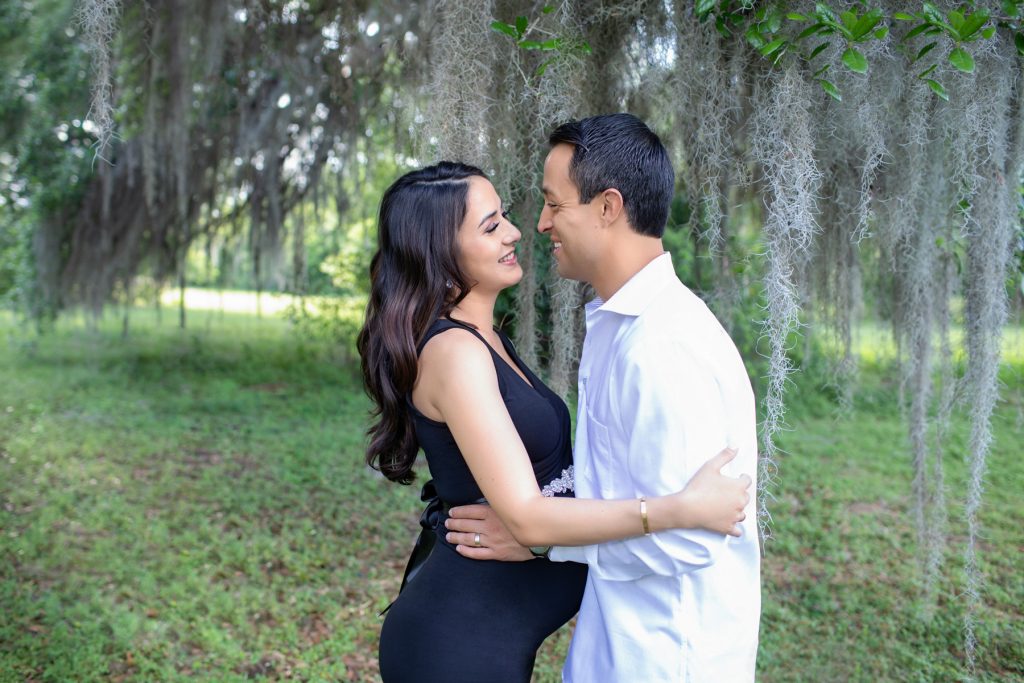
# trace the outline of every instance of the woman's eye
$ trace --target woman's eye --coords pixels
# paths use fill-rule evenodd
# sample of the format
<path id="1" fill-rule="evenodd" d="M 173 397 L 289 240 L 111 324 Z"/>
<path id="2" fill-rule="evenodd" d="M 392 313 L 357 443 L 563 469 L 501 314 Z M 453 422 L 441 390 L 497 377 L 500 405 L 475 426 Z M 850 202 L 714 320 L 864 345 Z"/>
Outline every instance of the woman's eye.
<path id="1" fill-rule="evenodd" d="M 485 233 L 491 233 L 495 231 L 499 226 L 499 222 L 498 224 L 497 222 L 492 224 L 485 229 Z"/>

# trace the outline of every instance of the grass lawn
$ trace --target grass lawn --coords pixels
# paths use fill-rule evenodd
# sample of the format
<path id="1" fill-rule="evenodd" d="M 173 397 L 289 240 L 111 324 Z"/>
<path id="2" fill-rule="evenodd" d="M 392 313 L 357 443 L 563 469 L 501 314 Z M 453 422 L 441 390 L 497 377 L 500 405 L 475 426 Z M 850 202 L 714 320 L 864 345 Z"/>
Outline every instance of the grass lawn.
<path id="1" fill-rule="evenodd" d="M 367 405 L 353 360 L 318 341 L 304 341 L 264 307 L 265 318 L 244 312 L 192 309 L 187 331 L 176 329 L 176 312 L 165 309 L 162 325 L 151 310 L 134 311 L 127 340 L 113 317 L 94 329 L 71 317 L 40 338 L 0 312 L 0 682 L 241 680 L 376 681 L 376 641 L 383 609 L 395 594 L 416 527 L 419 488 L 391 485 L 361 464 Z M 765 557 L 759 681 L 958 681 L 963 674 L 961 577 L 966 425 L 960 418 L 950 434 L 946 459 L 952 541 L 934 615 L 922 603 L 910 491 L 910 461 L 891 368 L 883 357 L 867 364 L 853 414 L 840 417 L 825 395 L 805 386 L 795 391 L 773 510 L 775 535 Z M 982 514 L 981 559 L 986 581 L 979 633 L 980 681 L 1024 681 L 1023 463 L 1020 456 L 1024 359 L 1010 350 Z M 566 628 L 542 648 L 534 681 L 556 681 L 569 634 Z"/>

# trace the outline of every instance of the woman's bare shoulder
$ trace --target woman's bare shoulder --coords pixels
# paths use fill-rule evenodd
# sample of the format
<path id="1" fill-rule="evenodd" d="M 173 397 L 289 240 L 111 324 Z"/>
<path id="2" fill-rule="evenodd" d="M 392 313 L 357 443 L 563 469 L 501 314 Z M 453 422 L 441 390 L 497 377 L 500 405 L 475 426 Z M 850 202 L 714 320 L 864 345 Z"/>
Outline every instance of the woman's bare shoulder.
<path id="1" fill-rule="evenodd" d="M 488 350 L 484 343 L 469 330 L 455 327 L 444 331 L 433 336 L 424 346 L 420 355 L 421 372 L 428 374 L 440 373 L 446 376 L 459 376 L 477 372 L 483 367 L 490 366 L 493 370 L 493 364 Z"/>

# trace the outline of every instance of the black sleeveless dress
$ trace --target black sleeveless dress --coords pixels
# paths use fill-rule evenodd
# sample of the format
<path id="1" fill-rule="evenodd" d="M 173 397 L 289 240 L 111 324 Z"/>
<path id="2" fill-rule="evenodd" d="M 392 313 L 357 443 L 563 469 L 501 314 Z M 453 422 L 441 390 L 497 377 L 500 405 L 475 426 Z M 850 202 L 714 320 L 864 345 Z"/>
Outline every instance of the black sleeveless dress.
<path id="1" fill-rule="evenodd" d="M 539 644 L 578 612 L 586 580 L 586 566 L 569 562 L 557 563 L 543 559 L 521 562 L 478 561 L 462 557 L 445 539 L 444 513 L 437 526 L 437 541 L 432 553 L 388 611 L 381 633 L 379 660 L 384 683 L 529 683 Z M 501 395 L 529 456 L 544 495 L 572 495 L 570 417 L 564 402 L 541 382 L 519 359 L 507 337 L 498 332 L 506 351 L 533 386 L 529 385 L 491 348 Z M 447 426 L 423 416 L 409 401 L 419 443 L 424 451 L 439 498 L 452 506 L 472 503 L 483 497 Z M 469 330 L 487 345 L 475 329 L 449 319 L 440 319 L 430 328 L 420 348 L 434 335 L 456 327 Z"/>

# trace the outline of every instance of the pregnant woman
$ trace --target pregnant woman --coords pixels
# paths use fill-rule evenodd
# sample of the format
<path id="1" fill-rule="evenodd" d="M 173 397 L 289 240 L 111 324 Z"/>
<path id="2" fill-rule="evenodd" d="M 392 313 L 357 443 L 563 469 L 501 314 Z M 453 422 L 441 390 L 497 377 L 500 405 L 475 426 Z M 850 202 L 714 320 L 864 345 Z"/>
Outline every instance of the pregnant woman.
<path id="1" fill-rule="evenodd" d="M 423 448 L 442 508 L 435 549 L 389 610 L 380 635 L 380 669 L 384 683 L 528 683 L 539 644 L 577 612 L 586 580 L 585 565 L 549 562 L 543 555 L 521 562 L 478 561 L 461 556 L 445 538 L 444 513 L 450 507 L 486 499 L 522 546 L 581 545 L 638 536 L 648 529 L 699 527 L 732 534 L 746 504 L 748 480 L 725 477 L 717 471 L 732 457 L 727 452 L 711 460 L 680 493 L 652 498 L 597 501 L 572 498 L 570 419 L 566 405 L 519 359 L 509 339 L 492 325 L 497 294 L 518 283 L 523 274 L 514 252 L 521 233 L 509 220 L 491 183 L 480 169 L 458 163 L 444 162 L 403 175 L 383 194 L 379 219 L 379 248 L 371 264 L 371 294 L 358 344 L 366 388 L 376 406 L 366 460 L 391 480 L 410 484 L 418 450 Z M 476 533 L 472 545 L 484 547 L 487 539 Z"/>

